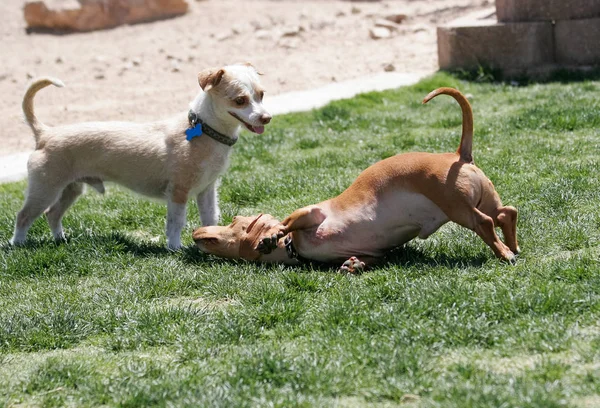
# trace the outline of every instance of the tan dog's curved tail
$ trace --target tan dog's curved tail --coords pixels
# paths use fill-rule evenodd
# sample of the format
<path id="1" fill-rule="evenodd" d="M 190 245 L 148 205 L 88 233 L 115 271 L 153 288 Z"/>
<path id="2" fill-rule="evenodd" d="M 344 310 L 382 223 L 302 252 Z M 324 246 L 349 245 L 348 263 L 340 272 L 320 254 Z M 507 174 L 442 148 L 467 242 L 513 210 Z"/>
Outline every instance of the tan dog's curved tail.
<path id="1" fill-rule="evenodd" d="M 431 92 L 423 99 L 422 103 L 424 104 L 440 94 L 444 94 L 452 96 L 459 104 L 462 110 L 462 135 L 460 144 L 457 152 L 460 156 L 461 161 L 468 163 L 473 163 L 472 151 L 473 129 L 473 115 L 471 106 L 465 96 L 459 91 L 453 88 L 446 87 L 442 87 Z"/>
<path id="2" fill-rule="evenodd" d="M 32 81 L 27 90 L 23 99 L 22 107 L 26 122 L 30 126 L 33 131 L 35 140 L 37 145 L 41 133 L 47 126 L 40 122 L 35 115 L 33 105 L 33 101 L 34 97 L 38 91 L 50 85 L 53 85 L 59 87 L 64 87 L 64 83 L 59 79 L 48 77 L 41 77 Z"/>

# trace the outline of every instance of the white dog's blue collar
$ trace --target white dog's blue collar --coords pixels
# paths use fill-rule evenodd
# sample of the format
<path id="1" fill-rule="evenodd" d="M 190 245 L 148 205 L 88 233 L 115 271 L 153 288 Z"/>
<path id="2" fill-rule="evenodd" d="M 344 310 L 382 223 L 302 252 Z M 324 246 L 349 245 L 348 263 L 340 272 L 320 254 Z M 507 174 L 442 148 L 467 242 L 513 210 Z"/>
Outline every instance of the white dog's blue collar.
<path id="1" fill-rule="evenodd" d="M 233 138 L 227 136 L 215 130 L 202 121 L 196 113 L 191 110 L 188 113 L 188 119 L 190 126 L 185 132 L 186 136 L 186 140 L 191 141 L 193 138 L 202 136 L 204 134 L 219 142 L 228 146 L 233 146 L 237 141 L 237 137 Z"/>

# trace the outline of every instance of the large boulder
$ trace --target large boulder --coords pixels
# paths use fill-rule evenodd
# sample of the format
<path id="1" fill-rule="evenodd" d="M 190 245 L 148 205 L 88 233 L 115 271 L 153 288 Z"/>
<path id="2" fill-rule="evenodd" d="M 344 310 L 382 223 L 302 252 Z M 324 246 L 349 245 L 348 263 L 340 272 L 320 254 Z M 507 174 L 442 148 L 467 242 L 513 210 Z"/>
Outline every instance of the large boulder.
<path id="1" fill-rule="evenodd" d="M 24 16 L 29 29 L 44 29 L 66 31 L 89 31 L 113 27 L 123 24 L 129 24 L 150 21 L 172 17 L 186 13 L 188 9 L 188 4 L 186 0 L 36 0 L 27 2 L 24 7 Z"/>

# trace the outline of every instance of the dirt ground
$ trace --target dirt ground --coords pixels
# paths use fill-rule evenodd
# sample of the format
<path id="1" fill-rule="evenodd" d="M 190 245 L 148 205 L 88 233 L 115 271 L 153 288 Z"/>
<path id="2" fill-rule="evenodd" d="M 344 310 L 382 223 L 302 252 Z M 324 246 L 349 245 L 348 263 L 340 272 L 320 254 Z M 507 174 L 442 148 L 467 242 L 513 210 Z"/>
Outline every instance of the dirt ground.
<path id="1" fill-rule="evenodd" d="M 34 141 L 29 129 L 23 122 L 20 105 L 26 85 L 33 76 L 50 75 L 62 79 L 67 85 L 65 89 L 47 88 L 36 97 L 36 113 L 46 124 L 62 124 L 80 121 L 111 120 L 146 121 L 162 118 L 185 109 L 198 90 L 197 72 L 204 68 L 236 62 L 251 62 L 264 73 L 262 80 L 269 96 L 290 91 L 309 89 L 392 69 L 398 72 L 431 72 L 437 69 L 436 26 L 470 12 L 494 5 L 490 0 L 389 0 L 370 2 L 355 2 L 328 0 L 218 0 L 190 1 L 190 11 L 182 17 L 94 32 L 58 35 L 54 34 L 26 33 L 22 10 L 25 0 L 5 0 L 0 3 L 0 122 L 2 132 L 0 156 L 34 149 Z M 368 31 L 377 19 L 395 13 L 408 15 L 391 38 L 374 40 Z"/>

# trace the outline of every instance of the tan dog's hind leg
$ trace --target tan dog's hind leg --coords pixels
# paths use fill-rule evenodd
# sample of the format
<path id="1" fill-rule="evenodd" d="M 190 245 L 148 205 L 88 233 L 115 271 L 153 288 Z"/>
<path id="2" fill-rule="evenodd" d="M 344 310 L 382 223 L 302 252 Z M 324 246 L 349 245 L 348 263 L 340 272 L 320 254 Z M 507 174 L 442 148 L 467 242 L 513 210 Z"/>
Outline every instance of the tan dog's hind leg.
<path id="1" fill-rule="evenodd" d="M 500 226 L 503 233 L 506 244 L 511 251 L 515 254 L 517 254 L 521 251 L 518 245 L 516 230 L 517 230 L 517 222 L 518 214 L 517 209 L 511 206 L 507 206 L 499 209 L 498 214 L 496 217 L 496 225 Z"/>
<path id="2" fill-rule="evenodd" d="M 57 240 L 64 240 L 65 238 L 62 226 L 62 217 L 67 210 L 77 199 L 83 192 L 83 183 L 79 182 L 75 182 L 70 184 L 63 190 L 61 195 L 57 202 L 54 203 L 46 212 L 47 219 L 54 237 Z"/>
<path id="3" fill-rule="evenodd" d="M 473 229 L 493 251 L 497 257 L 512 263 L 516 260 L 514 254 L 499 238 L 494 229 L 494 221 L 492 218 L 475 208 L 474 210 L 475 214 L 475 224 Z"/>
<path id="4" fill-rule="evenodd" d="M 356 257 L 353 256 L 344 262 L 340 268 L 339 268 L 338 272 L 342 273 L 346 273 L 354 275 L 360 274 L 364 271 L 365 267 L 365 262 L 363 262 Z"/>

